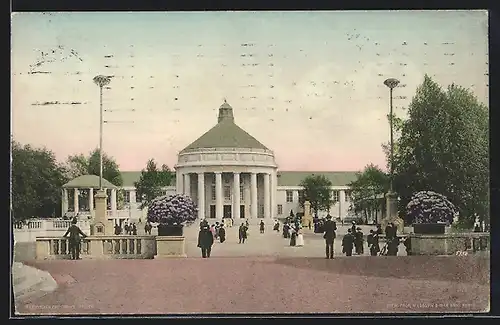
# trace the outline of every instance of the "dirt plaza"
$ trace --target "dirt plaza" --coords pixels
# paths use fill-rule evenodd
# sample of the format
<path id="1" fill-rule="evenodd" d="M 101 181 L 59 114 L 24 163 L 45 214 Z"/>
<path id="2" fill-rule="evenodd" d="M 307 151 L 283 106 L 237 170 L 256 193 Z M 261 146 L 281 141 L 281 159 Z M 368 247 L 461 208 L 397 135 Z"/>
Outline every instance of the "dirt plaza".
<path id="1" fill-rule="evenodd" d="M 32 261 L 27 264 L 49 272 L 58 283 L 58 287 L 55 291 L 29 301 L 18 302 L 18 312 L 22 314 L 149 314 L 220 313 L 345 313 L 368 312 L 396 313 L 413 312 L 425 313 L 452 312 L 476 312 L 487 311 L 489 307 L 489 258 L 484 256 L 451 257 L 425 256 L 372 257 L 368 255 L 348 257 L 337 256 L 332 260 L 324 259 L 324 249 L 321 235 L 309 233 L 305 235 L 306 246 L 302 247 L 289 247 L 280 234 L 267 230 L 265 234 L 259 234 L 257 227 L 251 228 L 248 243 L 237 244 L 236 228 L 228 229 L 228 242 L 215 244 L 212 257 L 208 259 L 202 259 L 195 242 L 197 229 L 191 226 L 185 231 L 187 258 L 144 260 L 128 260 Z M 340 243 L 336 243 L 336 251 L 340 252 Z"/>

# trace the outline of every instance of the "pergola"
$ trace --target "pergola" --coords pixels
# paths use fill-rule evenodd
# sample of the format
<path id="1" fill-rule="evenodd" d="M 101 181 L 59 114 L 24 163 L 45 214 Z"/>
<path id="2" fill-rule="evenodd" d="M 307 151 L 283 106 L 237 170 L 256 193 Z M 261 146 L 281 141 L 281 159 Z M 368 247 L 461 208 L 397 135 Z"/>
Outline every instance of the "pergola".
<path id="1" fill-rule="evenodd" d="M 95 209 L 94 204 L 94 196 L 99 187 L 99 177 L 95 175 L 82 175 L 70 181 L 62 186 L 62 215 L 65 215 L 69 210 L 69 198 L 68 191 L 73 189 L 74 193 L 73 201 L 75 215 L 80 212 L 80 202 L 79 199 L 82 193 L 87 192 L 88 202 L 88 209 L 82 209 L 81 211 L 91 212 Z M 103 178 L 102 183 L 103 190 L 111 191 L 110 199 L 111 203 L 111 211 L 116 211 L 117 207 L 117 187 L 107 180 Z"/>

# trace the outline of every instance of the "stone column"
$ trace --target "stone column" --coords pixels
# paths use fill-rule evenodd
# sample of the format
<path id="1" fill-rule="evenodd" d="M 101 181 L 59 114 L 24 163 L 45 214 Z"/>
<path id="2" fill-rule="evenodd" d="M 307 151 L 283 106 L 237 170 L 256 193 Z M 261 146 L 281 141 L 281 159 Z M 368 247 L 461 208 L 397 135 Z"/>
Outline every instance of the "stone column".
<path id="1" fill-rule="evenodd" d="M 250 175 L 246 174 L 240 177 L 242 182 L 243 182 L 244 186 L 243 190 L 244 190 L 245 211 L 245 215 L 244 213 L 245 218 L 249 218 L 251 214 L 251 196 L 250 189 L 249 176 Z"/>
<path id="2" fill-rule="evenodd" d="M 217 219 L 221 219 L 223 214 L 223 203 L 222 182 L 222 173 L 220 172 L 215 172 L 216 180 L 216 217 Z"/>
<path id="3" fill-rule="evenodd" d="M 258 205 L 257 190 L 257 173 L 252 172 L 251 175 L 251 209 L 250 218 L 257 218 Z"/>
<path id="4" fill-rule="evenodd" d="M 183 192 L 183 174 L 178 171 L 176 173 L 176 193 L 178 194 L 182 194 Z"/>
<path id="5" fill-rule="evenodd" d="M 111 192 L 111 209 L 113 217 L 114 217 L 117 209 L 117 191 L 116 189 L 112 189 Z"/>
<path id="6" fill-rule="evenodd" d="M 340 190 L 339 193 L 339 217 L 342 221 L 344 219 L 345 215 L 343 213 L 343 208 L 345 204 L 345 190 Z"/>
<path id="7" fill-rule="evenodd" d="M 184 177 L 184 195 L 191 197 L 191 193 L 190 184 L 191 186 L 190 179 L 190 175 L 189 173 L 185 173 L 183 179 Z"/>
<path id="8" fill-rule="evenodd" d="M 74 191 L 74 210 L 75 216 L 79 211 L 79 192 L 78 188 L 75 188 Z"/>
<path id="9" fill-rule="evenodd" d="M 94 209 L 94 192 L 93 188 L 90 188 L 89 191 L 89 210 L 91 213 Z"/>
<path id="10" fill-rule="evenodd" d="M 271 203 L 270 201 L 271 207 L 271 218 L 276 218 L 277 216 L 277 205 L 276 201 L 277 189 L 277 174 L 275 170 L 271 175 Z"/>
<path id="11" fill-rule="evenodd" d="M 264 179 L 264 216 L 265 220 L 270 218 L 270 175 L 269 173 L 265 173 L 264 175 L 263 173 Z"/>
<path id="12" fill-rule="evenodd" d="M 233 175 L 233 212 L 232 216 L 234 220 L 240 219 L 240 173 L 235 172 Z"/>
<path id="13" fill-rule="evenodd" d="M 200 220 L 205 218 L 205 188 L 204 177 L 204 173 L 199 173 L 197 174 L 198 180 L 198 217 Z"/>
<path id="14" fill-rule="evenodd" d="M 68 211 L 69 200 L 68 195 L 68 191 L 65 187 L 63 190 L 62 207 L 62 216 L 64 216 Z"/>

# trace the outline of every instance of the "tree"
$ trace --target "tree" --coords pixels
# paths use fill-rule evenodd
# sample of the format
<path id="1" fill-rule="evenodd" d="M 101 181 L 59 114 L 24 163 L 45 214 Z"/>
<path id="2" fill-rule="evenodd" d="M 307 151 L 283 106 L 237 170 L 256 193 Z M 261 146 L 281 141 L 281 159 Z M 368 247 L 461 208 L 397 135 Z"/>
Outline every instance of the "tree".
<path id="1" fill-rule="evenodd" d="M 95 149 L 86 156 L 83 154 L 74 155 L 68 157 L 67 162 L 68 177 L 72 179 L 82 175 L 94 175 L 99 176 L 100 168 L 100 164 L 99 149 Z M 103 153 L 103 178 L 107 180 L 116 186 L 123 186 L 123 180 L 118 165 L 114 159 Z"/>
<path id="2" fill-rule="evenodd" d="M 304 195 L 300 199 L 300 204 L 303 208 L 305 201 L 310 201 L 311 208 L 314 212 L 316 217 L 320 210 L 324 210 L 329 211 L 330 207 L 332 203 L 332 197 L 331 188 L 332 184 L 330 180 L 323 175 L 313 175 L 308 176 L 302 180 L 300 184 L 304 189 Z"/>
<path id="3" fill-rule="evenodd" d="M 64 168 L 57 162 L 54 153 L 44 148 L 34 148 L 29 145 L 22 146 L 19 142 L 12 141 L 12 205 L 13 219 L 17 221 L 21 221 L 31 217 L 61 216 L 61 188 L 68 180 L 65 176 Z"/>
<path id="4" fill-rule="evenodd" d="M 384 206 L 382 196 L 383 198 L 388 191 L 389 185 L 389 180 L 388 175 L 377 166 L 369 163 L 362 172 L 358 172 L 354 181 L 349 184 L 351 191 L 352 200 L 351 204 L 353 209 L 356 214 L 361 213 L 364 215 L 366 224 L 368 222 L 368 218 L 374 216 L 375 222 L 378 223 L 378 211 Z"/>
<path id="5" fill-rule="evenodd" d="M 409 117 L 403 124 L 398 142 L 398 150 L 395 156 L 395 174 L 394 185 L 401 198 L 401 206 L 405 207 L 414 193 L 421 191 L 433 191 L 444 195 L 457 207 L 461 221 L 473 225 L 475 212 L 483 219 L 488 220 L 489 195 L 488 110 L 469 90 L 453 84 L 444 90 L 426 75 L 408 109 Z"/>
<path id="6" fill-rule="evenodd" d="M 162 187 L 171 185 L 172 180 L 174 175 L 167 165 L 163 164 L 159 170 L 154 159 L 150 159 L 147 163 L 146 169 L 141 170 L 141 176 L 138 182 L 135 182 L 136 193 L 137 197 L 142 199 L 140 208 L 142 209 L 147 206 L 156 198 L 162 195 L 163 193 Z"/>

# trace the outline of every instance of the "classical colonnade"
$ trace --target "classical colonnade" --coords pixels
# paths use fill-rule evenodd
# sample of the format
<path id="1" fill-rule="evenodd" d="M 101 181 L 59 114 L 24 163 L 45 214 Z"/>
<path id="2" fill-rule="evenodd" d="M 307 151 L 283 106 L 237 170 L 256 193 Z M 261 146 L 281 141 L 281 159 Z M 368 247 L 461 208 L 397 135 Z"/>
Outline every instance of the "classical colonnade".
<path id="1" fill-rule="evenodd" d="M 277 180 L 276 173 L 270 172 L 258 173 L 260 172 L 216 172 L 177 173 L 176 182 L 176 187 L 177 193 L 182 193 L 189 196 L 192 196 L 191 185 L 191 177 L 196 175 L 197 185 L 198 217 L 201 219 L 206 218 L 206 201 L 207 197 L 206 192 L 207 186 L 206 179 L 213 179 L 215 186 L 215 216 L 218 220 L 224 217 L 224 205 L 228 203 L 231 204 L 231 218 L 238 219 L 241 217 L 240 212 L 240 207 L 242 203 L 250 207 L 249 215 L 244 218 L 255 218 L 259 217 L 268 218 L 273 218 L 276 214 L 276 202 Z M 232 178 L 231 187 L 231 199 L 229 203 L 225 197 L 223 190 L 223 175 L 228 176 Z M 245 197 L 247 195 L 243 195 L 243 202 L 241 202 L 242 195 L 241 190 L 241 184 L 247 184 L 249 178 L 249 203 Z M 263 213 L 258 211 L 259 201 L 259 194 L 262 196 Z M 259 193 L 258 177 L 259 177 L 263 192 Z M 206 177 L 206 175 L 212 175 L 212 177 Z M 247 188 L 243 187 L 244 191 Z"/>
<path id="2" fill-rule="evenodd" d="M 79 196 L 80 191 L 88 191 L 88 201 L 89 211 L 93 211 L 95 207 L 94 206 L 94 188 L 74 188 L 70 189 L 66 188 L 63 188 L 63 198 L 62 203 L 63 207 L 63 213 L 68 212 L 69 208 L 69 189 L 74 191 L 73 201 L 74 205 L 74 212 L 75 214 L 79 213 Z M 111 193 L 110 199 L 111 207 L 111 211 L 117 211 L 117 189 L 110 189 Z"/>

